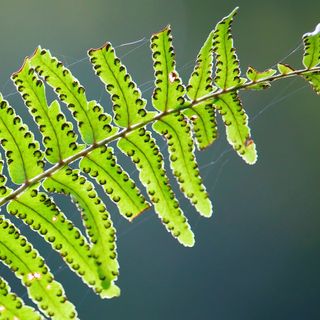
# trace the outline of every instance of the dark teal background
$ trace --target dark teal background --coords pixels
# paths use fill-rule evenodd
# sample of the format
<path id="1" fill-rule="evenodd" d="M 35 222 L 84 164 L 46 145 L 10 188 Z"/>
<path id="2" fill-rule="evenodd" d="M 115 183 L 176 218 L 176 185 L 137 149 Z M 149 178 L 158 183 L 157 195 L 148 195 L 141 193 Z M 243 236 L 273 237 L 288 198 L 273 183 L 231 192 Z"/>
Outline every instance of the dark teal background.
<path id="1" fill-rule="evenodd" d="M 121 271 L 119 282 L 122 292 L 120 299 L 101 300 L 64 266 L 60 257 L 22 225 L 22 233 L 27 234 L 46 259 L 57 279 L 63 283 L 69 299 L 76 304 L 81 320 L 110 319 L 169 320 L 192 319 L 241 320 L 313 320 L 320 319 L 320 167 L 320 100 L 302 79 L 278 81 L 269 91 L 242 93 L 244 104 L 251 121 L 252 134 L 258 147 L 259 159 L 255 166 L 247 166 L 233 151 L 228 152 L 229 147 L 225 141 L 224 128 L 220 125 L 220 139 L 216 144 L 197 155 L 204 180 L 214 204 L 214 217 L 208 220 L 200 217 L 178 192 L 179 199 L 196 235 L 196 246 L 191 249 L 184 248 L 169 236 L 152 210 L 146 212 L 130 225 L 119 216 L 114 205 L 106 201 L 118 231 L 118 248 Z M 30 126 L 35 128 L 19 96 L 15 94 L 9 76 L 20 67 L 26 55 L 30 55 L 38 44 L 49 49 L 66 64 L 75 63 L 70 68 L 85 87 L 89 98 L 100 99 L 106 109 L 110 111 L 110 103 L 99 80 L 95 78 L 88 61 L 78 62 L 85 57 L 87 48 L 100 46 L 106 41 L 110 41 L 116 46 L 150 36 L 168 24 L 172 24 L 178 69 L 185 82 L 192 69 L 192 64 L 200 47 L 215 24 L 236 6 L 241 7 L 233 28 L 236 45 L 243 72 L 250 64 L 261 70 L 275 64 L 297 47 L 303 33 L 312 31 L 320 20 L 320 2 L 308 0 L 288 1 L 183 1 L 173 0 L 97 1 L 14 1 L 0 1 L 0 90 Z M 151 80 L 153 75 L 150 51 L 147 43 L 141 46 L 121 46 L 118 52 L 139 85 Z M 79 222 L 77 208 L 60 196 L 57 200 L 68 216 Z M 18 294 L 25 297 L 25 290 L 3 265 L 0 270 Z M 301 68 L 302 48 L 285 60 Z M 123 156 L 119 155 L 120 162 L 137 178 L 137 173 Z M 146 97 L 150 97 L 150 88 L 147 84 L 142 87 Z"/>

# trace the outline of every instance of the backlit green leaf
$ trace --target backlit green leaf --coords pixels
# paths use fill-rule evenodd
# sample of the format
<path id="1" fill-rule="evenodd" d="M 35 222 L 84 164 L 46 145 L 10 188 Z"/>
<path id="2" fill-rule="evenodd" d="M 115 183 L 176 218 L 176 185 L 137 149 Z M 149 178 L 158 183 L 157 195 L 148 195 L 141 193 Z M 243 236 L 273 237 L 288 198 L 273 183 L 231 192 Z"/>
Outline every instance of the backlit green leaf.
<path id="1" fill-rule="evenodd" d="M 144 211 L 149 208 L 149 204 L 145 200 L 141 193 L 137 188 L 135 184 L 129 176 L 118 163 L 114 154 L 113 148 L 104 146 L 95 150 L 90 153 L 80 161 L 80 167 L 84 172 L 89 174 L 93 178 L 100 184 L 102 185 L 106 193 L 112 201 L 116 203 L 120 213 L 127 219 L 131 220 L 133 219 Z"/>
<path id="2" fill-rule="evenodd" d="M 153 64 L 155 72 L 155 88 L 153 92 L 152 101 L 154 107 L 160 111 L 166 111 L 174 109 L 184 104 L 185 87 L 183 86 L 182 81 L 175 67 L 175 56 L 174 49 L 172 45 L 171 27 L 168 26 L 158 33 L 154 34 L 151 39 L 151 45 L 152 55 L 154 63 Z"/>
<path id="3" fill-rule="evenodd" d="M 153 114 L 145 110 L 146 100 L 142 98 L 141 93 L 136 84 L 128 73 L 126 67 L 121 62 L 110 43 L 107 43 L 100 48 L 89 50 L 88 54 L 95 71 L 100 78 L 102 82 L 106 85 L 106 89 L 111 96 L 111 99 L 113 103 L 113 108 L 115 115 L 114 120 L 116 124 L 122 127 L 129 127 L 135 124 L 148 120 Z"/>
<path id="4" fill-rule="evenodd" d="M 316 66 L 320 63 L 320 24 L 318 24 L 314 31 L 303 35 L 304 48 L 303 65 L 308 69 L 310 69 Z"/>
<path id="5" fill-rule="evenodd" d="M 233 87 L 238 85 L 241 83 L 239 62 L 233 44 L 233 40 L 231 32 L 231 27 L 234 17 L 237 12 L 238 8 L 236 8 L 226 17 L 220 21 L 217 25 L 215 29 L 213 38 L 214 42 L 213 50 L 216 56 L 216 72 L 214 81 L 217 86 L 221 89 L 225 89 Z"/>
<path id="6" fill-rule="evenodd" d="M 88 286 L 94 288 L 97 293 L 103 290 L 104 285 L 99 278 L 98 269 L 98 264 L 92 254 L 90 246 L 85 238 L 81 233 L 79 229 L 75 227 L 71 221 L 67 219 L 50 198 L 45 193 L 41 192 L 34 188 L 30 188 L 14 200 L 10 202 L 7 208 L 9 213 L 16 216 L 21 219 L 34 230 L 44 237 L 47 242 L 51 245 L 53 249 L 59 252 L 62 257 L 72 270 L 78 274 Z"/>
<path id="7" fill-rule="evenodd" d="M 242 158 L 249 164 L 253 164 L 256 162 L 257 158 L 256 148 L 254 142 L 251 137 L 250 130 L 248 126 L 248 118 L 243 109 L 242 104 L 239 98 L 236 93 L 228 93 L 219 96 L 215 103 L 217 109 L 222 116 L 224 122 L 226 127 L 227 140 L 233 147 Z"/>
<path id="8" fill-rule="evenodd" d="M 26 288 L 30 297 L 44 314 L 54 320 L 77 319 L 77 315 L 74 307 L 67 299 L 60 283 L 56 282 L 53 275 L 45 264 L 44 260 L 28 241 L 25 237 L 21 236 L 19 230 L 12 225 L 8 220 L 0 216 L 0 260 L 12 270 Z"/>
<path id="9" fill-rule="evenodd" d="M 153 129 L 165 137 L 168 144 L 168 149 L 170 156 L 170 163 L 173 173 L 177 180 L 183 193 L 192 203 L 200 214 L 209 218 L 212 214 L 212 206 L 209 198 L 201 178 L 194 152 L 194 145 L 192 140 L 191 131 L 187 121 L 181 113 L 177 113 L 164 117 L 153 124 Z"/>
<path id="10" fill-rule="evenodd" d="M 64 167 L 43 182 L 43 186 L 50 192 L 55 192 L 70 195 L 80 209 L 84 224 L 91 243 L 91 253 L 95 258 L 99 266 L 99 277 L 103 285 L 103 290 L 99 293 L 102 298 L 111 298 L 120 294 L 120 289 L 114 283 L 119 273 L 119 267 L 117 259 L 116 246 L 115 239 L 116 241 L 115 229 L 106 208 L 94 189 L 94 185 L 79 174 L 78 170 L 73 170 L 68 167 Z"/>
<path id="11" fill-rule="evenodd" d="M 25 304 L 22 299 L 12 292 L 10 287 L 6 281 L 0 277 L 0 319 L 11 319 L 16 320 L 20 319 L 31 320 L 39 320 L 43 319 L 39 313 L 33 308 L 26 305 Z"/>
<path id="12" fill-rule="evenodd" d="M 190 100 L 194 101 L 202 97 L 215 91 L 217 89 L 212 84 L 213 53 L 213 32 L 211 32 L 200 51 L 197 58 L 196 64 L 188 83 L 187 90 L 187 96 Z M 212 101 L 207 101 L 185 110 L 184 113 L 191 121 L 198 148 L 203 149 L 207 147 L 213 143 L 217 137 L 217 128 L 215 116 L 215 109 L 213 106 Z"/>
<path id="13" fill-rule="evenodd" d="M 25 124 L 23 124 L 22 119 L 16 115 L 14 109 L 0 96 L 0 134 L 2 146 L 6 153 L 7 162 L 10 176 L 13 182 L 17 184 L 21 184 L 29 180 L 39 174 L 43 172 L 44 161 L 42 161 L 43 155 L 39 148 L 39 143 L 35 140 L 33 135 Z"/>
<path id="14" fill-rule="evenodd" d="M 61 111 L 58 101 L 53 101 L 50 107 L 48 106 L 43 83 L 38 77 L 30 66 L 29 60 L 27 58 L 19 71 L 12 75 L 12 78 L 26 105 L 30 113 L 38 124 L 43 137 L 43 142 L 46 148 L 46 159 L 52 163 L 56 163 L 80 151 L 80 150 L 77 144 L 77 135 L 74 133 L 72 123 L 66 121 L 64 114 Z"/>
<path id="15" fill-rule="evenodd" d="M 34 54 L 30 59 L 30 63 L 37 73 L 44 78 L 46 82 L 52 87 L 59 96 L 60 100 L 66 104 L 72 113 L 78 124 L 79 130 L 82 138 L 85 143 L 90 144 L 97 142 L 111 135 L 116 132 L 116 129 L 110 126 L 111 117 L 103 112 L 103 108 L 94 100 L 88 102 L 86 96 L 84 87 L 79 82 L 63 64 L 54 57 L 52 57 L 49 51 L 38 47 Z"/>
<path id="16" fill-rule="evenodd" d="M 320 94 L 320 72 L 318 71 L 319 72 L 315 72 L 308 74 L 303 75 L 303 76 L 310 84 L 314 90 L 319 96 Z"/>
<path id="17" fill-rule="evenodd" d="M 253 82 L 255 82 L 270 78 L 271 77 L 276 73 L 276 70 L 272 69 L 269 69 L 262 72 L 257 71 L 257 70 L 250 66 L 248 69 L 246 74 L 249 80 Z"/>
<path id="18" fill-rule="evenodd" d="M 150 133 L 144 129 L 139 129 L 138 131 L 134 131 L 118 141 L 118 147 L 132 159 L 140 173 L 139 178 L 146 188 L 152 202 L 157 213 L 167 229 L 171 234 L 179 240 L 179 242 L 186 246 L 194 246 L 194 236 L 187 221 L 187 219 L 182 212 L 171 188 L 163 166 L 163 157 L 159 149 Z"/>
<path id="19" fill-rule="evenodd" d="M 287 64 L 278 63 L 277 66 L 278 69 L 280 73 L 284 75 L 289 74 L 293 71 L 295 70 L 290 66 Z"/>

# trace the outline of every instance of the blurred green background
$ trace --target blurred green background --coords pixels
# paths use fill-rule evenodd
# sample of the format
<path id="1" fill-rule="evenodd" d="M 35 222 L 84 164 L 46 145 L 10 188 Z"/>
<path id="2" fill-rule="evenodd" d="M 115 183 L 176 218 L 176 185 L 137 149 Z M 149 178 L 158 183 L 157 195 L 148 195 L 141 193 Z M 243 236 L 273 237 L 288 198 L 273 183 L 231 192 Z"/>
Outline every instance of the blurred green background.
<path id="1" fill-rule="evenodd" d="M 252 135 L 258 147 L 259 161 L 254 167 L 247 166 L 229 147 L 225 141 L 224 128 L 220 125 L 220 139 L 212 147 L 197 155 L 204 180 L 214 204 L 214 215 L 212 219 L 200 218 L 179 193 L 180 204 L 188 216 L 196 236 L 196 246 L 191 249 L 184 248 L 169 236 L 152 210 L 146 212 L 131 225 L 119 217 L 114 205 L 106 201 L 118 231 L 118 248 L 121 271 L 119 282 L 122 292 L 120 299 L 101 300 L 64 266 L 60 257 L 18 221 L 23 233 L 29 236 L 45 258 L 56 276 L 64 285 L 69 298 L 77 307 L 81 320 L 128 319 L 180 320 L 203 319 L 232 320 L 253 319 L 268 320 L 320 319 L 320 209 L 320 125 L 320 100 L 301 78 L 277 82 L 269 91 L 243 93 L 242 98 L 251 120 Z M 118 47 L 118 53 L 148 98 L 151 93 L 153 73 L 148 40 L 151 34 L 158 31 L 168 23 L 172 24 L 178 71 L 186 82 L 190 73 L 198 50 L 215 24 L 236 6 L 241 7 L 233 28 L 235 41 L 243 72 L 250 64 L 260 70 L 274 65 L 288 55 L 285 61 L 297 67 L 301 66 L 302 47 L 298 47 L 303 33 L 312 31 L 320 20 L 320 2 L 308 0 L 302 1 L 279 1 L 147 0 L 124 1 L 106 0 L 2 1 L 0 9 L 0 90 L 30 126 L 35 128 L 19 96 L 15 92 L 9 76 L 20 67 L 25 56 L 31 54 L 37 45 L 47 48 L 67 64 L 85 87 L 89 98 L 100 99 L 106 109 L 110 111 L 110 104 L 101 84 L 94 76 L 88 61 L 84 59 L 88 48 L 101 46 L 106 40 Z M 57 200 L 68 216 L 79 222 L 78 212 L 68 199 L 59 196 Z M 0 272 L 9 280 L 17 293 L 26 298 L 25 290 L 5 267 L 1 266 Z M 120 161 L 136 179 L 137 173 L 123 156 L 119 155 Z M 146 41 L 130 46 L 119 46 L 146 37 Z"/>

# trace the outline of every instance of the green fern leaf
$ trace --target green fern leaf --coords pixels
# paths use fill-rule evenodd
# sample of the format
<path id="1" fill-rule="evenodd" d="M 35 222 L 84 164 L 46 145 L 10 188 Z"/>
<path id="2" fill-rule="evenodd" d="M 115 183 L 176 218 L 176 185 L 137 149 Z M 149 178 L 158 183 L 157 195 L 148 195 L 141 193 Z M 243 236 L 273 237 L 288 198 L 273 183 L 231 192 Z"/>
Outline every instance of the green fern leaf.
<path id="1" fill-rule="evenodd" d="M 309 33 L 307 33 L 303 36 L 304 48 L 303 65 L 308 69 L 310 69 L 320 64 L 320 24 L 318 24 L 314 31 Z"/>
<path id="2" fill-rule="evenodd" d="M 273 69 L 269 69 L 262 72 L 257 71 L 257 70 L 250 66 L 247 71 L 246 74 L 249 80 L 253 82 L 261 81 L 262 80 L 272 77 L 276 72 L 277 71 Z"/>
<path id="3" fill-rule="evenodd" d="M 155 83 L 155 88 L 153 92 L 152 101 L 154 107 L 158 110 L 164 112 L 174 109 L 184 104 L 184 100 L 185 88 L 179 75 L 175 68 L 175 57 L 174 50 L 172 46 L 171 26 L 168 26 L 158 33 L 154 34 L 151 39 L 151 47 L 156 80 Z"/>
<path id="4" fill-rule="evenodd" d="M 6 177 L 3 173 L 3 167 L 4 163 L 2 159 L 1 154 L 0 155 L 0 199 L 6 197 L 11 191 L 11 189 L 6 186 L 6 181 L 7 181 Z"/>
<path id="5" fill-rule="evenodd" d="M 85 238 L 77 228 L 60 211 L 53 201 L 42 192 L 40 192 L 32 186 L 17 198 L 9 203 L 7 209 L 10 214 L 15 215 L 22 220 L 34 230 L 44 237 L 47 242 L 51 245 L 53 249 L 59 252 L 62 257 L 72 270 L 78 274 L 88 286 L 94 288 L 97 293 L 101 292 L 105 285 L 99 278 L 97 264 L 92 255 L 90 247 Z"/>
<path id="6" fill-rule="evenodd" d="M 0 128 L 1 142 L 2 146 L 6 152 L 6 155 L 10 177 L 15 184 L 21 184 L 29 180 L 39 174 L 43 172 L 44 161 L 42 161 L 43 155 L 39 148 L 39 143 L 35 141 L 33 135 L 22 121 L 20 117 L 16 115 L 14 109 L 10 107 L 7 101 L 4 100 L 0 94 Z"/>
<path id="7" fill-rule="evenodd" d="M 213 49 L 213 32 L 211 32 L 201 49 L 198 55 L 195 67 L 189 80 L 187 88 L 187 96 L 191 101 L 195 101 L 200 98 L 215 91 L 217 89 L 212 85 Z M 213 106 L 212 101 L 208 101 L 185 110 L 184 114 L 191 120 L 198 148 L 202 150 L 212 144 L 217 139 L 217 126 L 215 116 L 215 109 Z"/>
<path id="8" fill-rule="evenodd" d="M 266 81 L 262 82 L 261 81 L 265 79 L 270 79 L 277 71 L 274 69 L 269 69 L 262 72 L 257 71 L 256 69 L 250 66 L 249 67 L 246 73 L 247 77 L 253 84 L 247 86 L 246 89 L 249 90 L 263 90 L 269 88 L 271 85 L 270 81 Z"/>
<path id="9" fill-rule="evenodd" d="M 116 163 L 116 159 L 112 148 L 104 146 L 95 150 L 90 153 L 80 161 L 80 166 L 81 170 L 88 174 L 100 184 L 102 185 L 105 191 L 113 202 L 115 202 L 120 212 L 125 218 L 130 220 L 130 221 L 150 207 L 143 197 L 133 181 L 130 179 L 128 174 L 123 170 L 121 166 Z"/>
<path id="10" fill-rule="evenodd" d="M 67 167 L 64 167 L 43 182 L 43 186 L 50 192 L 56 192 L 70 195 L 81 211 L 83 220 L 91 243 L 91 253 L 95 258 L 99 267 L 98 271 L 100 279 L 103 283 L 103 289 L 101 292 L 97 291 L 103 298 L 111 298 L 120 294 L 120 289 L 114 283 L 119 273 L 119 267 L 117 259 L 116 246 L 115 239 L 116 241 L 115 231 L 110 216 L 101 200 L 95 191 L 93 185 L 82 176 L 77 171 Z"/>
<path id="11" fill-rule="evenodd" d="M 277 65 L 278 71 L 281 73 L 279 74 L 286 75 L 292 73 L 294 70 L 290 65 L 286 64 L 278 63 Z"/>
<path id="12" fill-rule="evenodd" d="M 74 133 L 72 123 L 66 121 L 65 116 L 61 112 L 59 103 L 57 101 L 53 101 L 50 107 L 47 104 L 45 92 L 45 87 L 42 82 L 37 76 L 34 71 L 30 66 L 29 60 L 26 59 L 21 69 L 12 75 L 12 78 L 26 105 L 31 114 L 40 127 L 40 130 L 43 136 L 43 142 L 46 148 L 46 159 L 52 163 L 56 163 L 76 153 L 80 150 L 77 144 L 77 135 Z"/>
<path id="13" fill-rule="evenodd" d="M 55 320 L 70 319 L 76 319 L 77 315 L 74 307 L 66 298 L 62 287 L 54 278 L 49 269 L 45 264 L 44 260 L 26 239 L 25 237 L 21 236 L 18 230 L 6 219 L 0 216 L 0 229 L 1 233 L 0 242 L 0 260 L 14 271 L 16 276 L 19 278 L 27 289 L 30 297 L 37 305 L 42 312 L 47 316 Z"/>
<path id="14" fill-rule="evenodd" d="M 228 141 L 242 158 L 249 164 L 254 164 L 257 159 L 256 148 L 250 134 L 250 129 L 248 126 L 248 118 L 243 109 L 241 101 L 235 92 L 224 94 L 219 96 L 215 103 L 217 109 L 222 116 L 224 122 L 226 126 L 226 132 Z"/>
<path id="15" fill-rule="evenodd" d="M 226 17 L 219 22 L 216 27 L 214 33 L 213 40 L 214 38 L 213 50 L 216 55 L 216 73 L 214 81 L 217 86 L 221 89 L 225 89 L 237 86 L 241 83 L 239 62 L 233 44 L 233 40 L 231 32 L 231 27 L 234 17 L 237 12 L 238 8 L 236 8 Z"/>
<path id="16" fill-rule="evenodd" d="M 218 136 L 217 130 L 216 115 L 216 111 L 213 105 L 209 102 L 210 103 L 197 105 L 192 108 L 187 109 L 183 112 L 189 119 L 192 125 L 194 134 L 196 141 L 197 146 L 199 150 L 203 150 L 208 147 L 215 142 Z"/>
<path id="17" fill-rule="evenodd" d="M 314 90 L 319 96 L 320 94 L 320 72 L 318 71 L 312 73 L 303 75 L 303 76 L 310 84 Z"/>
<path id="18" fill-rule="evenodd" d="M 134 131 L 118 141 L 118 147 L 126 154 L 131 157 L 137 168 L 140 172 L 140 179 L 146 188 L 156 211 L 169 232 L 180 241 L 179 242 L 186 246 L 194 246 L 194 236 L 187 221 L 187 219 L 182 212 L 171 188 L 163 166 L 163 158 L 157 145 L 149 132 L 142 128 L 137 131 Z"/>
<path id="19" fill-rule="evenodd" d="M 125 67 L 117 56 L 114 49 L 110 43 L 106 43 L 105 45 L 97 49 L 92 49 L 88 51 L 88 54 L 95 71 L 102 81 L 106 86 L 106 89 L 111 96 L 113 104 L 113 109 L 115 114 L 114 119 L 115 123 L 120 126 L 126 128 L 141 122 L 151 119 L 154 114 L 145 110 L 146 100 L 142 98 L 140 90 L 137 87 L 136 83 L 132 80 Z"/>
<path id="20" fill-rule="evenodd" d="M 188 123 L 182 114 L 178 112 L 178 113 L 166 116 L 153 124 L 153 129 L 164 136 L 167 140 L 169 148 L 171 168 L 180 186 L 181 190 L 196 208 L 198 212 L 204 216 L 209 217 L 212 215 L 212 206 L 205 188 L 202 183 L 202 181 L 195 157 L 194 152 L 194 146 L 189 125 Z"/>
<path id="21" fill-rule="evenodd" d="M 6 319 L 10 320 L 11 319 L 16 320 L 20 319 L 33 320 L 39 320 L 43 319 L 39 313 L 33 308 L 26 305 L 25 304 L 22 299 L 12 292 L 10 287 L 6 281 L 0 277 L 0 319 Z"/>
<path id="22" fill-rule="evenodd" d="M 163 167 L 163 158 L 150 133 L 141 128 L 139 131 L 136 130 L 122 138 L 118 142 L 118 147 L 125 153 L 130 156 L 140 172 L 140 179 L 147 189 L 153 203 L 156 211 L 168 229 L 182 243 L 191 247 L 194 243 L 194 237 L 174 195 L 170 186 Z M 112 76 L 106 76 L 110 71 L 109 66 L 116 55 L 110 45 L 88 52 L 92 63 L 97 74 L 110 92 L 115 111 L 115 117 L 121 112 L 121 117 L 115 120 L 124 119 L 129 119 L 129 108 L 126 108 L 126 99 L 128 102 L 131 96 L 137 97 L 135 92 L 130 89 L 136 85 L 130 85 L 130 82 L 134 83 L 129 75 L 124 78 L 131 79 L 126 88 L 121 81 L 121 83 L 113 80 Z M 108 55 L 107 51 L 111 56 L 109 64 L 102 60 L 101 55 Z M 119 59 L 115 57 L 116 61 L 116 65 L 125 70 Z M 114 99 L 114 95 L 122 91 L 122 96 L 127 98 L 119 98 Z M 141 99 L 140 91 L 136 90 L 139 94 L 138 98 Z M 128 73 L 124 72 L 125 76 Z"/>
<path id="23" fill-rule="evenodd" d="M 88 144 L 93 144 L 115 133 L 117 129 L 110 127 L 111 117 L 103 112 L 103 109 L 95 100 L 88 102 L 86 98 L 85 90 L 67 68 L 66 68 L 55 58 L 51 56 L 50 52 L 39 47 L 30 59 L 30 63 L 35 69 L 38 74 L 43 77 L 48 84 L 53 88 L 59 96 L 60 100 L 66 103 L 78 123 L 79 131 L 84 142 Z"/>

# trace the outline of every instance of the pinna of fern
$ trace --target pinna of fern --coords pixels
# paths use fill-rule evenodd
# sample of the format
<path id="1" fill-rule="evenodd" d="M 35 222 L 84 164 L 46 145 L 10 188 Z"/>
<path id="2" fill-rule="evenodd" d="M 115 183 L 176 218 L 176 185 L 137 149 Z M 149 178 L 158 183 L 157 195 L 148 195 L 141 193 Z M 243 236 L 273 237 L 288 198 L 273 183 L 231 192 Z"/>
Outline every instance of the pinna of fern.
<path id="1" fill-rule="evenodd" d="M 42 135 L 42 143 L 36 141 L 33 134 L 7 101 L 0 97 L 0 138 L 5 154 L 8 176 L 2 173 L 3 161 L 0 162 L 0 205 L 7 205 L 7 212 L 20 219 L 43 237 L 85 284 L 103 298 L 110 298 L 120 295 L 120 290 L 115 283 L 119 274 L 116 246 L 116 232 L 106 206 L 95 190 L 96 186 L 87 177 L 91 177 L 117 206 L 120 214 L 130 221 L 152 207 L 168 231 L 184 246 L 194 246 L 194 235 L 188 222 L 171 187 L 164 165 L 164 159 L 154 135 L 165 137 L 168 147 L 170 167 L 181 191 L 201 216 L 208 217 L 212 216 L 212 205 L 201 177 L 194 150 L 204 150 L 217 139 L 216 115 L 220 114 L 225 124 L 227 140 L 243 160 L 250 165 L 257 161 L 257 152 L 239 94 L 240 89 L 259 90 L 269 88 L 272 81 L 298 75 L 308 80 L 316 92 L 320 94 L 320 28 L 303 36 L 305 48 L 303 60 L 304 69 L 296 70 L 285 64 L 278 64 L 278 70 L 270 69 L 260 72 L 249 66 L 245 77 L 241 76 L 241 71 L 231 32 L 231 28 L 236 10 L 220 21 L 209 35 L 198 55 L 195 67 L 186 87 L 180 77 L 176 66 L 170 25 L 151 37 L 151 47 L 155 79 L 155 86 L 152 96 L 153 111 L 147 106 L 147 102 L 110 43 L 87 52 L 96 74 L 104 84 L 110 96 L 113 112 L 113 117 L 95 100 L 88 101 L 84 88 L 66 67 L 47 50 L 38 47 L 32 56 L 26 58 L 21 69 L 12 75 L 12 79 Z M 29 296 L 45 316 L 54 319 L 74 319 L 78 317 L 75 307 L 67 300 L 62 285 L 55 280 L 44 260 L 17 228 L 5 216 L 0 216 L 0 260 L 11 269 L 27 289 Z M 11 290 L 6 281 L 0 278 L 0 317 L 4 319 L 18 318 L 41 319 L 41 315 L 34 309 L 25 305 Z M 61 211 L 52 196 L 56 192 L 71 198 L 80 210 L 86 235 L 82 233 Z M 130 158 L 139 172 L 139 178 L 146 190 L 148 200 L 144 196 L 131 177 L 119 163 L 114 149 L 108 145 L 113 141 L 117 141 L 117 148 Z M 58 98 L 48 105 L 46 97 L 46 85 L 54 90 Z M 16 189 L 12 190 L 5 185 L 8 178 L 16 185 Z M 69 165 L 80 159 L 77 170 Z M 67 119 L 71 116 L 75 119 L 76 127 Z M 147 129 L 147 125 L 152 123 L 151 129 Z"/>

